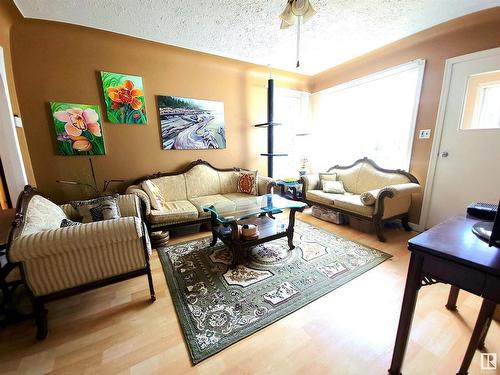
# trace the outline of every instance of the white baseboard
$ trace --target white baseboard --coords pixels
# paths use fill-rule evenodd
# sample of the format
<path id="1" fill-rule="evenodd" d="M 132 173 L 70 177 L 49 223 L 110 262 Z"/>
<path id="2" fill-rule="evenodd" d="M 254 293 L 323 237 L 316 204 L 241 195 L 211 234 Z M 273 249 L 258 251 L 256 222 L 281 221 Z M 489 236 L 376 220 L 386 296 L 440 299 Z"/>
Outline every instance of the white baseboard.
<path id="1" fill-rule="evenodd" d="M 409 222 L 409 226 L 413 229 L 412 230 L 419 232 L 423 232 L 424 230 L 421 226 L 420 224 L 416 224 L 416 223 Z"/>

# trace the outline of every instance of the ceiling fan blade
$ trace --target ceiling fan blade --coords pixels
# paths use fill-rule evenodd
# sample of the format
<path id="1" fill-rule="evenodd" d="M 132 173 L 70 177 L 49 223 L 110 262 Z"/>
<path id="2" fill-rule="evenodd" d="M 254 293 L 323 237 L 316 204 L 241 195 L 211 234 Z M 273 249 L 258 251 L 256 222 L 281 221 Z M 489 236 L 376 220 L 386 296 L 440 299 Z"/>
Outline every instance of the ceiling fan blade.
<path id="1" fill-rule="evenodd" d="M 287 4 L 285 8 L 281 14 L 280 13 L 279 18 L 282 20 L 280 28 L 283 29 L 287 28 L 295 24 L 295 16 L 292 11 L 292 7 L 291 2 L 287 2 Z"/>

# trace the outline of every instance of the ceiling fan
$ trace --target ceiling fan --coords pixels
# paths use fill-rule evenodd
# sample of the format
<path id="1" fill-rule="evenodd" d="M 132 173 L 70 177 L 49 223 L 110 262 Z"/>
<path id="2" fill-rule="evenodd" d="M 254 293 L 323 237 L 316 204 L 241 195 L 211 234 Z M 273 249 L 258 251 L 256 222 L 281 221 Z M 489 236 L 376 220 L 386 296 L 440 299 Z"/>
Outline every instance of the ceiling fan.
<path id="1" fill-rule="evenodd" d="M 285 29 L 290 27 L 294 25 L 297 18 L 297 42 L 296 65 L 297 69 L 300 65 L 300 42 L 301 22 L 307 22 L 316 12 L 308 0 L 287 0 L 285 8 L 279 16 L 281 20 L 281 24 L 280 29 Z"/>

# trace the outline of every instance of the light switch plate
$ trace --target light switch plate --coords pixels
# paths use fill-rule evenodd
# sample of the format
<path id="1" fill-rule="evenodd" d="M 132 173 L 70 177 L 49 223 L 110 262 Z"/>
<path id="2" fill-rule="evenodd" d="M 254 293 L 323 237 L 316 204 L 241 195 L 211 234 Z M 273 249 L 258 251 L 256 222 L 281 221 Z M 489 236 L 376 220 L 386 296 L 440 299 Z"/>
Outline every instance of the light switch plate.
<path id="1" fill-rule="evenodd" d="M 21 128 L 22 128 L 22 121 L 20 117 L 16 115 L 14 115 L 14 122 L 16 127 Z"/>
<path id="2" fill-rule="evenodd" d="M 419 139 L 430 139 L 431 131 L 431 129 L 423 129 L 419 131 Z"/>

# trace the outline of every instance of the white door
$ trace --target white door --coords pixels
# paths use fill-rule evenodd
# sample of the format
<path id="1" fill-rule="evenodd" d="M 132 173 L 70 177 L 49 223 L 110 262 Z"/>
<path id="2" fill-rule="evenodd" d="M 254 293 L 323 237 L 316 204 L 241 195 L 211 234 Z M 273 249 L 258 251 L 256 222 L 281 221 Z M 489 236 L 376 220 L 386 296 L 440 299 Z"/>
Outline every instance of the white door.
<path id="1" fill-rule="evenodd" d="M 3 49 L 0 46 L 0 154 L 11 201 L 14 205 L 19 194 L 27 183 L 27 179 L 21 153 L 15 128 L 14 121 L 7 84 L 6 73 L 5 69 Z"/>
<path id="2" fill-rule="evenodd" d="M 428 228 L 452 216 L 465 214 L 467 206 L 473 202 L 485 202 L 498 204 L 500 197 L 500 48 L 497 48 L 447 60 L 436 133 L 428 179 L 429 183 L 424 201 L 423 224 Z"/>

